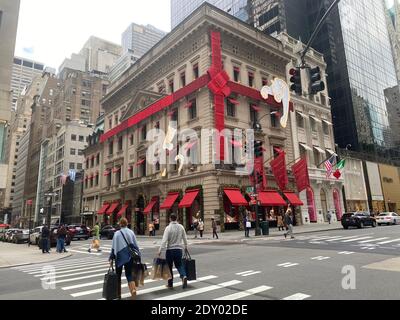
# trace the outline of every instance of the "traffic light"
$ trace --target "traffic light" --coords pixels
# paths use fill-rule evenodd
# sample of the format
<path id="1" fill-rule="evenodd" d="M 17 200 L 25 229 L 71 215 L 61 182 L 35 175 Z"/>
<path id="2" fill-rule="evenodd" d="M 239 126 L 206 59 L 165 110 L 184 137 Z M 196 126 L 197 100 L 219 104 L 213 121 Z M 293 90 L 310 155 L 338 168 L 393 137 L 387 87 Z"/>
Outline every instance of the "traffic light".
<path id="1" fill-rule="evenodd" d="M 290 79 L 291 84 L 290 88 L 292 92 L 293 90 L 296 94 L 301 96 L 302 94 L 302 88 L 301 69 L 299 68 L 292 68 L 289 72 L 289 73 L 292 77 Z"/>
<path id="2" fill-rule="evenodd" d="M 254 150 L 255 158 L 259 158 L 263 156 L 263 142 L 259 140 L 258 140 L 254 142 Z"/>
<path id="3" fill-rule="evenodd" d="M 317 94 L 317 93 L 325 90 L 325 84 L 322 80 L 320 67 L 319 69 L 318 65 L 317 67 L 309 69 L 310 85 L 309 91 L 311 95 Z"/>

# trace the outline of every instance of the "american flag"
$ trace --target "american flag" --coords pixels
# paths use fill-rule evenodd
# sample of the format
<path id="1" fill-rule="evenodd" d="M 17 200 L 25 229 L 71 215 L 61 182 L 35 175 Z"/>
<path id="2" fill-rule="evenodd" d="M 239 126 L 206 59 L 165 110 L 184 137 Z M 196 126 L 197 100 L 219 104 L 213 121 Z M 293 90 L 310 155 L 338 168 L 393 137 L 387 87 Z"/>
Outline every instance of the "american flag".
<path id="1" fill-rule="evenodd" d="M 336 164 L 336 157 L 334 154 L 330 159 L 325 162 L 325 167 L 327 171 L 327 178 L 330 178 L 333 172 L 333 169 Z"/>

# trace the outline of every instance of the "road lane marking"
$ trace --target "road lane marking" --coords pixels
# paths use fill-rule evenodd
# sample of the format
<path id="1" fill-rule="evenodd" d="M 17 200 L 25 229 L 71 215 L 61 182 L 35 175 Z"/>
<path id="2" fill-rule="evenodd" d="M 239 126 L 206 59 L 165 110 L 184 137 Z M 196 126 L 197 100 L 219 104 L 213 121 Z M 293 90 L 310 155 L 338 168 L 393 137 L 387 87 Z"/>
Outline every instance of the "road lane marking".
<path id="1" fill-rule="evenodd" d="M 281 300 L 304 300 L 311 297 L 312 296 L 300 293 L 296 293 L 298 294 L 295 294 L 291 296 L 287 297 Z"/>
<path id="2" fill-rule="evenodd" d="M 236 300 L 247 297 L 255 295 L 269 290 L 273 289 L 273 287 L 264 286 L 260 286 L 260 287 L 255 288 L 241 292 L 236 293 L 234 294 L 228 295 L 214 299 L 215 300 Z"/>
<path id="3" fill-rule="evenodd" d="M 277 265 L 277 266 L 287 268 L 297 266 L 300 264 L 296 263 L 286 262 L 288 263 L 285 263 Z"/>
<path id="4" fill-rule="evenodd" d="M 378 243 L 379 245 L 383 245 L 396 242 L 400 242 L 400 239 L 393 239 L 395 240 L 391 240 Z"/>
<path id="5" fill-rule="evenodd" d="M 384 237 L 382 238 L 377 238 L 369 240 L 362 241 L 358 242 L 361 244 L 374 242 L 379 241 L 390 239 L 388 237 Z"/>
<path id="6" fill-rule="evenodd" d="M 325 241 L 327 242 L 331 242 L 343 240 L 351 239 L 359 237 L 360 236 L 352 236 L 350 237 L 338 237 L 334 239 L 331 239 Z"/>
<path id="7" fill-rule="evenodd" d="M 236 275 L 241 275 L 249 273 L 254 272 L 254 270 L 248 270 L 250 271 L 239 272 L 241 273 L 236 273 Z"/>
<path id="8" fill-rule="evenodd" d="M 202 288 L 197 289 L 190 291 L 180 293 L 166 296 L 159 298 L 153 300 L 175 300 L 183 298 L 208 292 L 232 286 L 243 283 L 241 282 L 243 281 L 234 280 L 226 282 L 215 285 L 212 285 Z"/>
<path id="9" fill-rule="evenodd" d="M 311 258 L 311 260 L 316 260 L 321 261 L 331 259 L 330 257 L 319 256 L 317 257 Z"/>
<path id="10" fill-rule="evenodd" d="M 356 241 L 368 239 L 369 239 L 373 238 L 369 236 L 367 237 L 363 237 L 352 239 L 341 241 L 343 243 L 353 242 Z"/>
<path id="11" fill-rule="evenodd" d="M 91 253 L 87 251 L 82 251 L 70 249 L 68 251 L 76 253 L 84 254 L 94 256 L 100 256 L 103 254 L 101 253 Z"/>
<path id="12" fill-rule="evenodd" d="M 337 253 L 340 255 L 350 255 L 355 253 L 356 252 L 344 251 L 342 252 Z"/>
<path id="13" fill-rule="evenodd" d="M 242 277 L 246 277 L 258 274 L 263 273 L 261 271 L 258 271 L 254 272 L 242 275 Z"/>

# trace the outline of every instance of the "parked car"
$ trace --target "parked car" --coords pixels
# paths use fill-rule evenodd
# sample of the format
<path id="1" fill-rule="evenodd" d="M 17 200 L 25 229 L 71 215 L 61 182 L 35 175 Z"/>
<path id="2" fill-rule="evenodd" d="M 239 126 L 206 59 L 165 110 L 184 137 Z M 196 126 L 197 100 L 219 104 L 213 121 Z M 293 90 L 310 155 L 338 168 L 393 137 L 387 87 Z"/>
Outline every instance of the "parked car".
<path id="1" fill-rule="evenodd" d="M 348 229 L 350 227 L 356 227 L 360 229 L 364 228 L 366 226 L 372 226 L 374 229 L 377 225 L 377 223 L 375 219 L 370 213 L 366 212 L 352 212 L 348 213 L 345 213 L 342 218 L 341 222 L 344 229 Z"/>
<path id="2" fill-rule="evenodd" d="M 13 229 L 8 229 L 6 233 L 5 234 L 5 241 L 7 242 L 11 242 L 14 232 L 15 233 L 20 229 L 11 228 Z"/>
<path id="3" fill-rule="evenodd" d="M 57 233 L 58 227 L 51 227 L 50 238 L 50 247 L 56 247 L 57 243 Z M 68 230 L 67 233 L 65 243 L 68 247 L 70 245 L 72 240 L 71 234 Z M 40 236 L 38 240 L 38 244 L 40 250 L 41 248 L 42 243 L 41 238 L 41 233 Z"/>
<path id="4" fill-rule="evenodd" d="M 18 230 L 12 235 L 11 242 L 12 242 L 16 244 L 24 243 L 29 241 L 29 229 L 25 229 L 27 230 Z"/>
<path id="5" fill-rule="evenodd" d="M 108 240 L 112 240 L 114 236 L 114 234 L 117 230 L 117 229 L 110 225 L 107 225 L 102 228 L 100 232 L 100 238 L 107 238 Z"/>
<path id="6" fill-rule="evenodd" d="M 39 241 L 39 239 L 43 226 L 39 226 L 41 227 L 37 227 L 32 230 L 31 229 L 30 239 L 30 243 L 36 245 L 38 245 Z"/>
<path id="7" fill-rule="evenodd" d="M 391 225 L 398 225 L 396 224 L 400 223 L 400 216 L 397 214 L 393 212 L 384 212 L 386 213 L 381 213 L 376 219 L 378 225 L 381 226 L 382 224 Z"/>
<path id="8" fill-rule="evenodd" d="M 90 237 L 90 232 L 86 226 L 82 225 L 70 225 L 69 227 L 68 225 L 68 230 L 71 234 L 71 236 L 72 240 L 77 239 L 83 239 L 88 240 Z"/>

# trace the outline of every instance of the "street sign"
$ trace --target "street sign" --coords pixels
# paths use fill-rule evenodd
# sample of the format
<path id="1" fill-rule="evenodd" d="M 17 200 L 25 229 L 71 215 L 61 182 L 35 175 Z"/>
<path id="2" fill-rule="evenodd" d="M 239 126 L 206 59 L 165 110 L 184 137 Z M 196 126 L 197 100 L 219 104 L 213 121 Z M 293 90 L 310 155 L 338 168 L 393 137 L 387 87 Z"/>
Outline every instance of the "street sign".
<path id="1" fill-rule="evenodd" d="M 246 189 L 246 193 L 251 194 L 253 194 L 255 192 L 254 187 L 247 187 Z"/>

